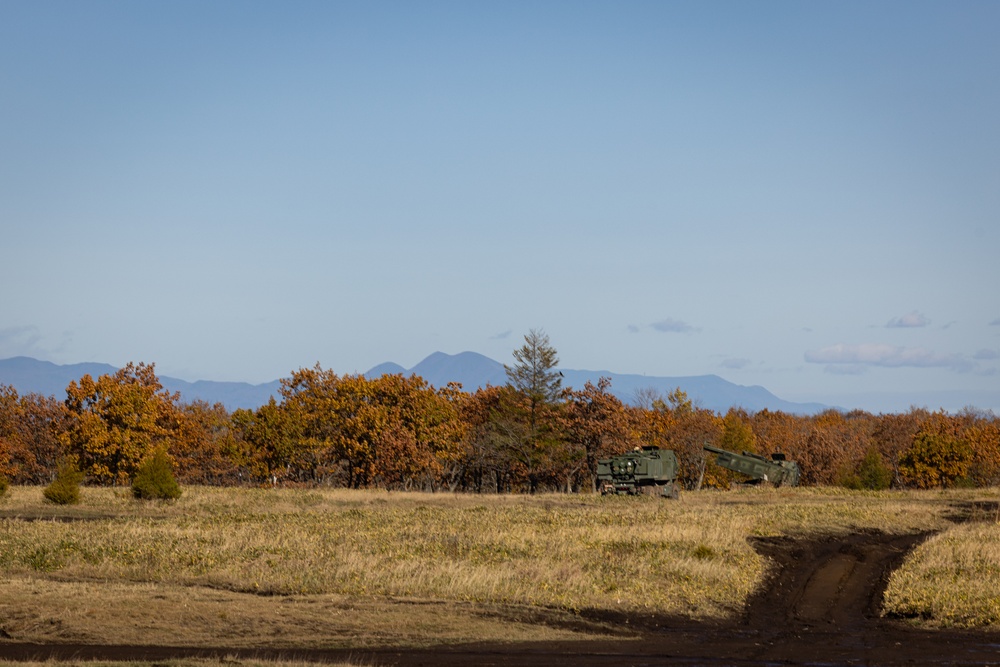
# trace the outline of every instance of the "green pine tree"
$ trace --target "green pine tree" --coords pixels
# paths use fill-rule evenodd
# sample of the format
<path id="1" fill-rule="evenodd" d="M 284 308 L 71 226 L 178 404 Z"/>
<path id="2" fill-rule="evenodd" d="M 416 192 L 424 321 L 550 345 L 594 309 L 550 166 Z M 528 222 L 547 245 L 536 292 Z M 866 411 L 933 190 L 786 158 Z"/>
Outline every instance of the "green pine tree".
<path id="1" fill-rule="evenodd" d="M 140 463 L 132 482 L 132 491 L 135 498 L 144 500 L 157 499 L 172 500 L 180 497 L 181 490 L 174 476 L 171 461 L 164 447 L 160 447 Z"/>
<path id="2" fill-rule="evenodd" d="M 80 503 L 80 485 L 85 477 L 78 467 L 74 459 L 68 458 L 60 463 L 55 480 L 47 486 L 43 492 L 45 499 L 50 502 L 61 505 L 76 504 Z"/>

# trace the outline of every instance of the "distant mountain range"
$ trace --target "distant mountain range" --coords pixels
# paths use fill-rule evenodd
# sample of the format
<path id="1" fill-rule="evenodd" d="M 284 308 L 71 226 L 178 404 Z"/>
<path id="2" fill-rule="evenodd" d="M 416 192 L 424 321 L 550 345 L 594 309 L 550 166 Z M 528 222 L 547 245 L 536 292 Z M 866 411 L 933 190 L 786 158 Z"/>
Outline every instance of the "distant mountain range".
<path id="1" fill-rule="evenodd" d="M 761 386 L 747 386 L 734 384 L 715 375 L 664 377 L 614 373 L 609 371 L 598 371 L 559 369 L 563 375 L 563 386 L 582 389 L 587 381 L 596 385 L 602 376 L 611 379 L 610 391 L 625 403 L 634 404 L 637 392 L 646 389 L 653 389 L 665 395 L 677 388 L 684 390 L 696 406 L 723 413 L 734 407 L 741 407 L 753 413 L 765 409 L 797 414 L 815 414 L 830 408 L 818 403 L 796 403 L 780 399 Z M 444 386 L 450 381 L 460 382 L 465 390 L 472 391 L 488 384 L 496 386 L 505 384 L 507 380 L 504 365 L 478 353 L 468 352 L 452 355 L 435 352 L 408 371 L 397 364 L 388 363 L 376 366 L 365 375 L 373 377 L 389 373 L 417 374 L 436 387 Z"/>
<path id="2" fill-rule="evenodd" d="M 116 372 L 117 368 L 109 364 L 97 363 L 84 363 L 60 365 L 27 357 L 15 357 L 0 361 L 0 383 L 12 386 L 21 394 L 34 393 L 64 399 L 68 384 L 88 374 L 95 379 L 99 376 Z M 169 392 L 179 392 L 184 402 L 202 400 L 211 404 L 222 403 L 229 410 L 240 408 L 254 409 L 267 402 L 272 395 L 278 398 L 279 380 L 257 385 L 239 382 L 198 381 L 194 382 L 158 375 L 160 382 Z"/>
<path id="3" fill-rule="evenodd" d="M 763 387 L 737 385 L 714 375 L 669 377 L 622 374 L 600 371 L 561 369 L 564 386 L 582 389 L 587 381 L 597 384 L 601 377 L 611 378 L 611 391 L 625 403 L 634 403 L 638 390 L 653 389 L 665 395 L 677 388 L 684 390 L 696 406 L 723 413 L 732 407 L 741 407 L 752 412 L 766 409 L 796 414 L 815 414 L 829 408 L 819 403 L 795 403 L 778 398 Z M 451 382 L 459 382 L 467 392 L 487 385 L 500 386 L 507 381 L 504 365 L 481 354 L 470 352 L 450 355 L 436 351 L 409 370 L 395 363 L 382 363 L 364 374 L 371 379 L 386 374 L 416 374 L 435 387 L 442 387 Z M 95 378 L 117 371 L 114 366 L 98 363 L 59 365 L 25 356 L 0 360 L 0 384 L 12 385 L 20 394 L 35 393 L 62 399 L 69 382 L 88 374 Z M 183 401 L 202 400 L 212 404 L 221 403 L 229 410 L 240 408 L 255 409 L 273 397 L 279 398 L 280 380 L 254 385 L 249 383 L 205 381 L 190 382 L 165 376 L 157 376 L 164 387 L 171 392 L 179 392 Z"/>

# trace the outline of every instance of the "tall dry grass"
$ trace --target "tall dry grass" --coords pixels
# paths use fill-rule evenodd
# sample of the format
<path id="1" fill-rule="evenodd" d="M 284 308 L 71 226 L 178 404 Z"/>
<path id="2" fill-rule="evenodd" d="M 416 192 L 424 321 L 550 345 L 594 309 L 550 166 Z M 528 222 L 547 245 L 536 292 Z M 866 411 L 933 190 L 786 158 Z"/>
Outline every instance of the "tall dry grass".
<path id="1" fill-rule="evenodd" d="M 923 619 L 940 626 L 981 627 L 987 626 L 1000 627 L 1000 520 L 956 526 L 930 538 L 911 553 L 902 567 L 892 574 L 885 596 L 885 611 L 890 614 Z"/>
<path id="2" fill-rule="evenodd" d="M 63 511 L 60 516 L 80 521 L 22 520 L 14 516 L 43 517 L 53 510 L 42 503 L 40 489 L 14 488 L 0 511 L 0 576 L 34 576 L 60 581 L 160 582 L 172 585 L 205 585 L 239 592 L 277 594 L 333 594 L 357 597 L 395 597 L 536 605 L 569 609 L 594 608 L 643 609 L 713 618 L 737 612 L 762 577 L 766 563 L 748 546 L 747 536 L 848 531 L 871 528 L 897 533 L 943 527 L 948 502 L 962 493 L 861 493 L 827 489 L 776 489 L 684 494 L 680 501 L 590 496 L 493 496 L 406 494 L 373 491 L 187 488 L 177 503 L 136 503 L 125 490 L 84 488 L 83 505 Z"/>

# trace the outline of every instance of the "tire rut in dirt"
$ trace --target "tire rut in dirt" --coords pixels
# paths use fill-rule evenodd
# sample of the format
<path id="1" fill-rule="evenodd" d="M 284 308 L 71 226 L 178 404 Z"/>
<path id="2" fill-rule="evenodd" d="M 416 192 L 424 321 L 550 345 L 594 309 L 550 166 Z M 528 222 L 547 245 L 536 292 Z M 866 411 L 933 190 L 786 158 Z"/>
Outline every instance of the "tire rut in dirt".
<path id="1" fill-rule="evenodd" d="M 858 626 L 879 615 L 881 602 L 891 572 L 901 564 L 907 553 L 927 537 L 929 533 L 889 535 L 869 530 L 842 536 L 824 536 L 810 540 L 785 537 L 756 539 L 751 542 L 757 551 L 774 562 L 771 574 L 760 591 L 749 600 L 744 617 L 744 623 L 753 628 L 772 628 L 782 626 L 798 629 L 827 625 L 833 625 L 845 629 Z"/>

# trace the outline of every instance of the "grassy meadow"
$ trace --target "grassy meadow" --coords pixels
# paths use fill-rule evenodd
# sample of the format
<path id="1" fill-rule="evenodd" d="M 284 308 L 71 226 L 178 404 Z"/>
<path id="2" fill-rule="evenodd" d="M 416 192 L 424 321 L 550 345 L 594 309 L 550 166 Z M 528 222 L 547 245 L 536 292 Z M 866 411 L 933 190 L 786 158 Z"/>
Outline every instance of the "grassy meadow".
<path id="1" fill-rule="evenodd" d="M 990 627 L 1000 629 L 1000 521 L 996 520 L 956 526 L 932 537 L 913 551 L 902 568 L 892 574 L 885 596 L 885 605 L 888 612 L 923 620 L 930 626 L 950 627 Z"/>
<path id="2" fill-rule="evenodd" d="M 310 489 L 251 489 L 188 487 L 178 502 L 136 502 L 128 489 L 84 488 L 81 505 L 61 508 L 44 502 L 41 487 L 12 487 L 0 503 L 0 628 L 15 641 L 159 644 L 246 647 L 361 647 L 485 641 L 551 640 L 593 636 L 613 631 L 596 623 L 582 628 L 577 612 L 588 609 L 679 614 L 695 618 L 718 618 L 737 613 L 764 575 L 767 563 L 748 544 L 747 537 L 879 529 L 889 532 L 944 531 L 917 550 L 893 578 L 887 596 L 888 610 L 940 624 L 1000 627 L 1000 524 L 994 519 L 959 526 L 947 520 L 959 503 L 1000 500 L 997 490 L 934 492 L 859 492 L 810 488 L 684 493 L 679 501 L 582 495 L 489 496 Z"/>

